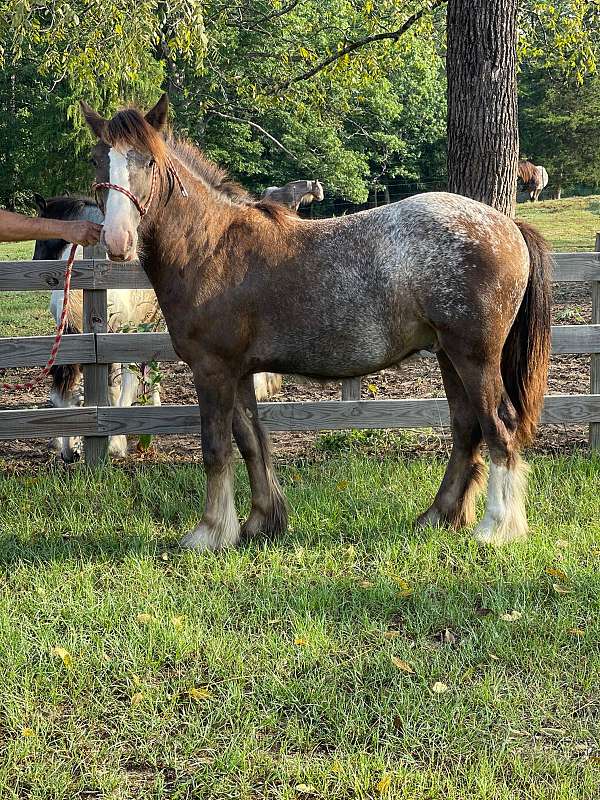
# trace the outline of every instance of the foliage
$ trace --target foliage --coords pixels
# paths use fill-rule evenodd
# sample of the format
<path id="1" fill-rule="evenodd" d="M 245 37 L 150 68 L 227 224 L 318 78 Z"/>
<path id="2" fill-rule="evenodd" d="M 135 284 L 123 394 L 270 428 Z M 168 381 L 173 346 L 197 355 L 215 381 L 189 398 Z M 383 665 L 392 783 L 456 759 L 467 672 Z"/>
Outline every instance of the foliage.
<path id="1" fill-rule="evenodd" d="M 372 189 L 393 186 L 396 181 L 428 181 L 444 172 L 445 147 L 444 0 L 310 0 L 248 0 L 241 5 L 215 0 L 57 0 L 51 4 L 24 0 L 0 0 L 0 205 L 24 209 L 33 189 L 46 194 L 87 189 L 89 178 L 84 152 L 89 140 L 77 106 L 81 96 L 107 114 L 128 100 L 147 106 L 166 88 L 173 99 L 175 124 L 254 191 L 298 177 L 320 177 L 328 193 L 363 203 Z M 525 0 L 521 6 L 521 57 L 524 70 L 552 70 L 577 84 L 593 75 L 597 58 L 598 4 L 580 0 Z"/>
<path id="2" fill-rule="evenodd" d="M 521 126 L 521 146 L 524 153 L 536 163 L 544 165 L 549 173 L 551 186 L 572 189 L 577 183 L 596 187 L 600 185 L 600 150 L 597 145 L 600 138 L 600 74 L 589 75 L 581 84 L 576 75 L 555 73 L 538 67 L 526 73 L 522 82 Z"/>

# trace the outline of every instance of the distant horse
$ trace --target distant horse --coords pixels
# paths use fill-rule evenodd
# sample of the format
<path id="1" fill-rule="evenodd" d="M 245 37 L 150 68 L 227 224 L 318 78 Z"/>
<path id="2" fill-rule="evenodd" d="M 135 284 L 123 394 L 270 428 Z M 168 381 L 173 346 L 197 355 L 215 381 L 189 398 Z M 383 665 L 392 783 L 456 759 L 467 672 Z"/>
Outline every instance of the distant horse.
<path id="1" fill-rule="evenodd" d="M 110 332 L 119 332 L 124 326 L 155 325 L 162 319 L 154 290 L 123 290 L 109 289 L 107 293 L 108 317 L 107 327 Z M 103 220 L 102 212 L 95 201 L 88 197 L 62 196 L 47 199 L 35 192 L 34 199 L 41 217 L 60 219 L 87 219 L 101 224 Z M 50 397 L 51 404 L 58 408 L 79 406 L 83 400 L 81 381 L 82 374 L 80 365 L 55 365 L 50 372 L 53 382 Z M 140 371 L 130 369 L 129 365 L 113 364 L 109 370 L 109 402 L 114 406 L 129 407 L 137 400 L 143 389 L 140 379 Z M 36 241 L 33 260 L 67 260 L 71 245 L 63 240 Z M 265 400 L 279 391 L 282 383 L 282 376 L 272 373 L 260 373 L 253 376 L 257 400 Z M 73 290 L 70 295 L 69 313 L 66 333 L 80 333 L 83 329 L 83 292 Z M 69 463 L 79 459 L 82 440 L 78 437 L 63 437 L 55 440 L 54 445 L 65 462 Z M 127 453 L 127 441 L 124 435 L 110 437 L 109 452 L 118 457 L 124 457 Z M 50 311 L 57 323 L 62 310 L 63 296 L 62 289 L 51 292 Z M 160 389 L 154 385 L 150 393 L 150 404 L 160 406 Z M 78 247 L 77 258 L 83 258 L 82 249 Z"/>
<path id="2" fill-rule="evenodd" d="M 324 193 L 322 184 L 317 180 L 298 180 L 289 182 L 282 187 L 268 187 L 262 194 L 261 199 L 273 201 L 283 205 L 295 211 L 302 205 L 309 205 L 314 201 L 321 202 L 324 198 Z"/>
<path id="3" fill-rule="evenodd" d="M 107 121 L 83 103 L 82 112 L 98 140 L 93 152 L 97 180 L 106 210 L 103 237 L 112 260 L 130 261 L 139 249 L 140 261 L 156 292 L 177 353 L 192 369 L 199 401 L 206 488 L 204 513 L 199 525 L 184 537 L 182 546 L 211 551 L 237 544 L 240 534 L 232 483 L 232 431 L 249 473 L 253 506 L 240 533 L 250 538 L 261 531 L 274 535 L 286 528 L 286 504 L 272 467 L 268 437 L 260 421 L 252 384 L 252 372 L 267 370 L 327 378 L 361 376 L 398 363 L 423 348 L 436 350 L 450 407 L 453 448 L 442 484 L 431 507 L 418 519 L 418 525 L 466 525 L 474 519 L 476 494 L 483 481 L 482 440 L 487 444 L 491 458 L 487 508 L 474 536 L 481 542 L 500 544 L 525 536 L 527 525 L 524 501 L 526 471 L 518 450 L 533 437 L 543 402 L 550 346 L 550 259 L 546 243 L 534 229 L 472 199 L 446 193 L 429 193 L 356 214 L 318 220 L 304 220 L 268 200 L 257 201 L 232 187 L 225 174 L 190 144 L 164 134 L 169 104 L 166 95 L 144 116 L 135 109 L 125 109 Z"/>
<path id="4" fill-rule="evenodd" d="M 542 166 L 537 166 L 527 160 L 519 161 L 518 170 L 518 176 L 523 183 L 525 190 L 529 192 L 530 200 L 533 202 L 538 201 L 542 191 L 548 184 L 549 178 L 546 169 Z"/>

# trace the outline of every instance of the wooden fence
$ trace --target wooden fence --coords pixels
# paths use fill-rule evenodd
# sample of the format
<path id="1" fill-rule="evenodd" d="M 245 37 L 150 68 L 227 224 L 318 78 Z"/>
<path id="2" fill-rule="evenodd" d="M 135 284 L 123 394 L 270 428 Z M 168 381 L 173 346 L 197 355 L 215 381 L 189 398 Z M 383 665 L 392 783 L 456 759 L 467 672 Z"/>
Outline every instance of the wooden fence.
<path id="1" fill-rule="evenodd" d="M 45 438 L 66 435 L 85 436 L 85 456 L 88 463 L 97 464 L 106 458 L 109 434 L 155 434 L 198 433 L 200 424 L 198 407 L 188 405 L 109 407 L 107 386 L 109 363 L 178 360 L 167 333 L 136 333 L 110 334 L 106 332 L 108 288 L 148 288 L 148 280 L 137 263 L 115 264 L 86 251 L 84 260 L 75 262 L 71 286 L 84 290 L 84 334 L 65 336 L 56 363 L 81 363 L 84 370 L 84 408 L 0 410 L 0 439 Z M 260 404 L 260 415 L 268 429 L 296 431 L 355 428 L 416 428 L 446 426 L 450 423 L 446 399 L 360 400 L 360 378 L 342 381 L 342 401 L 300 402 L 273 402 Z M 598 233 L 595 252 L 555 255 L 554 282 L 588 282 L 592 283 L 592 324 L 556 326 L 552 329 L 552 353 L 591 355 L 591 394 L 546 396 L 541 422 L 556 424 L 590 424 L 590 447 L 600 449 L 600 237 Z M 64 261 L 17 261 L 0 263 L 0 291 L 60 289 L 63 284 Z M 52 336 L 37 337 L 13 337 L 0 339 L 0 368 L 45 365 L 53 340 Z"/>

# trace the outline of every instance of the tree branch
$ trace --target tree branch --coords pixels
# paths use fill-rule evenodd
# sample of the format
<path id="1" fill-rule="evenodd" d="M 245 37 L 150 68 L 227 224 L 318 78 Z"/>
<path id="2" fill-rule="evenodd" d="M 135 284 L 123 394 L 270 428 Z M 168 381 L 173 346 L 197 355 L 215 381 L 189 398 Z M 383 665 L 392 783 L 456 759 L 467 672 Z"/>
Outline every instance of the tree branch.
<path id="1" fill-rule="evenodd" d="M 425 14 L 433 11 L 447 2 L 447 0 L 435 0 L 432 4 L 417 11 L 408 18 L 398 30 L 375 34 L 349 44 L 344 47 L 335 54 L 320 62 L 313 68 L 286 81 L 274 87 L 273 92 L 278 93 L 284 91 L 294 84 L 312 77 L 322 70 L 342 57 L 363 47 L 374 42 L 390 39 L 389 40 L 396 41 L 420 19 Z"/>
<path id="2" fill-rule="evenodd" d="M 249 125 L 259 131 L 270 140 L 279 148 L 291 157 L 296 161 L 300 162 L 296 155 L 289 150 L 280 142 L 260 125 L 250 120 L 233 116 L 233 115 L 217 111 L 213 109 L 209 109 L 206 113 L 214 115 L 222 118 L 229 119 L 236 122 Z"/>

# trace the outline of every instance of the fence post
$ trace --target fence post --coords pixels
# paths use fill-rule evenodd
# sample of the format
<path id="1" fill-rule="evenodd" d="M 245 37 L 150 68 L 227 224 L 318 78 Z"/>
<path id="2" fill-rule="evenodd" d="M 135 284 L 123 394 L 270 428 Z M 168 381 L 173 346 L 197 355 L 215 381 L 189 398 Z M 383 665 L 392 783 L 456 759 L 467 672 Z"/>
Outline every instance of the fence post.
<path id="1" fill-rule="evenodd" d="M 360 400 L 361 390 L 361 377 L 356 378 L 342 379 L 342 401 L 351 401 Z"/>
<path id="2" fill-rule="evenodd" d="M 85 333 L 105 333 L 107 329 L 107 289 L 102 289 L 83 290 L 83 329 Z M 104 364 L 83 365 L 84 395 L 84 406 L 105 406 L 109 405 L 108 394 L 108 365 Z M 85 461 L 88 466 L 93 467 L 100 465 L 108 459 L 108 436 L 86 436 L 84 440 L 84 451 Z M 106 255 L 104 249 L 100 246 L 84 248 L 84 258 L 104 259 Z"/>
<path id="3" fill-rule="evenodd" d="M 592 354 L 590 368 L 590 394 L 600 394 L 600 354 Z M 596 280 L 591 283 L 592 293 L 592 324 L 600 324 L 600 281 Z M 600 423 L 591 423 L 589 433 L 589 442 L 591 450 L 600 450 Z M 595 251 L 600 253 L 600 232 L 596 233 Z"/>

